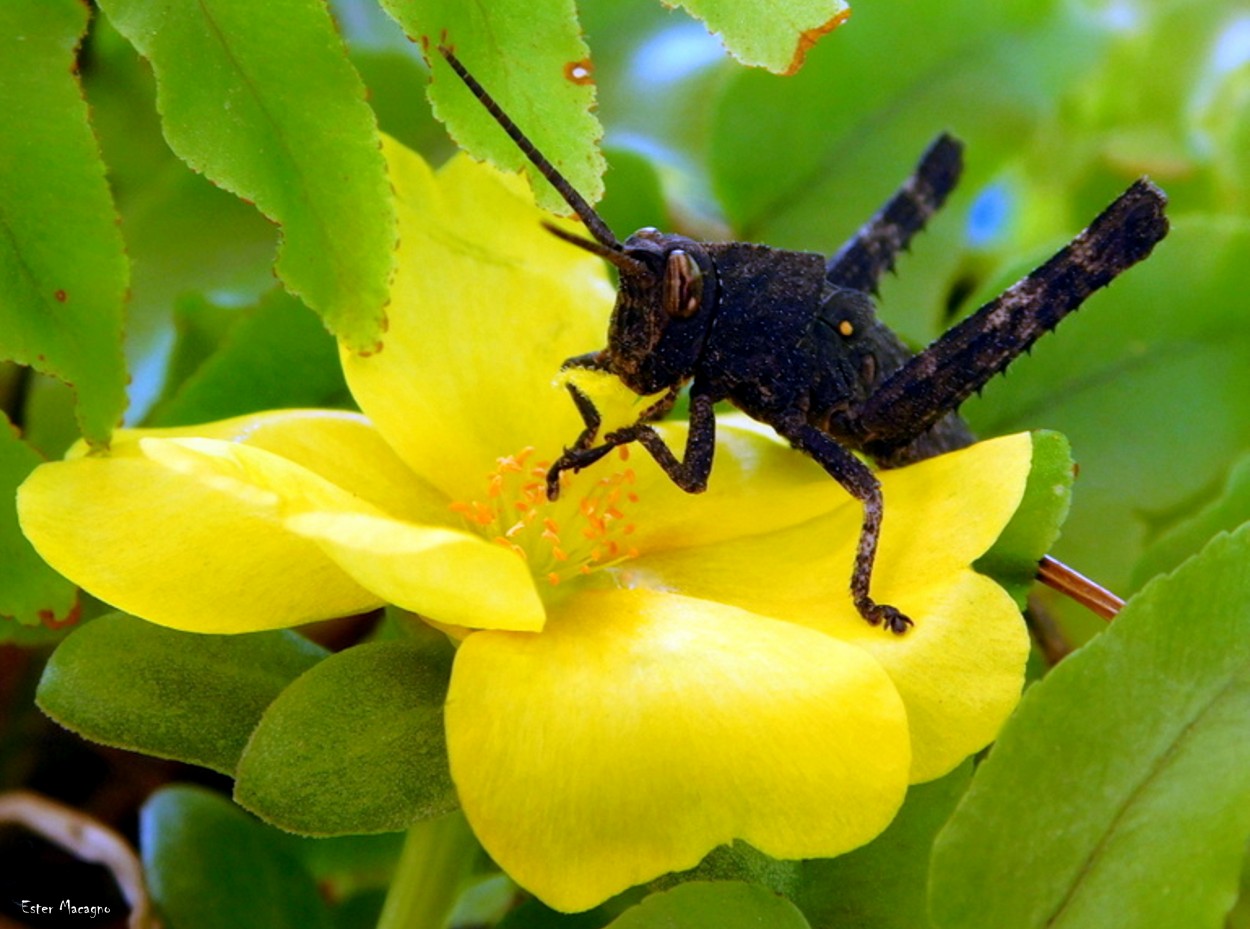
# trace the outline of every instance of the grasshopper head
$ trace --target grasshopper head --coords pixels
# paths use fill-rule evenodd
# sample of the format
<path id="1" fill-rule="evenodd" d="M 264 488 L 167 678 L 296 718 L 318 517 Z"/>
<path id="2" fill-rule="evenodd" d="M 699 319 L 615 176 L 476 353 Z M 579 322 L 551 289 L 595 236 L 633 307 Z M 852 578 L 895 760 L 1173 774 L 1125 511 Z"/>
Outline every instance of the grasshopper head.
<path id="1" fill-rule="evenodd" d="M 715 269 L 705 248 L 698 242 L 682 235 L 664 234 L 648 226 L 626 239 L 621 252 L 626 261 L 614 262 L 620 271 L 618 295 L 608 328 L 607 368 L 638 394 L 648 394 L 681 384 L 691 376 L 706 336 L 716 297 Z"/>

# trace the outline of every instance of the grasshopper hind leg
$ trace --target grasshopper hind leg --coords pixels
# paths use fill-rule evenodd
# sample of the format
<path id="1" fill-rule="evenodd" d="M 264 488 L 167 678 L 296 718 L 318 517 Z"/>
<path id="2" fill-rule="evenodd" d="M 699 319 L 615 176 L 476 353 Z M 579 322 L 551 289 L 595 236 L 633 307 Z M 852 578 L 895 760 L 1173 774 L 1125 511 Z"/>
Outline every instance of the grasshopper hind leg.
<path id="1" fill-rule="evenodd" d="M 908 247 L 911 240 L 940 208 L 956 185 L 962 172 L 962 143 L 944 133 L 933 142 L 922 156 L 913 173 L 884 206 L 826 264 L 826 278 L 831 284 L 870 293 L 876 292 L 881 276 L 893 268 L 897 256 Z"/>

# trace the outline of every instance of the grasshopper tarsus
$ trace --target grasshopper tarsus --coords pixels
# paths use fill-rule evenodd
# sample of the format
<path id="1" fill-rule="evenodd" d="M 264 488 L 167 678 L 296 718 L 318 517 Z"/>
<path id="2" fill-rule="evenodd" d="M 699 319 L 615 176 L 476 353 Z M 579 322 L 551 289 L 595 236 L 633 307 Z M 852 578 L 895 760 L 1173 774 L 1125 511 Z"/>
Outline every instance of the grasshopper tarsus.
<path id="1" fill-rule="evenodd" d="M 864 619 L 873 625 L 879 625 L 897 635 L 902 635 L 914 626 L 913 621 L 896 608 L 888 605 L 878 604 L 870 599 L 855 602 L 856 609 Z"/>

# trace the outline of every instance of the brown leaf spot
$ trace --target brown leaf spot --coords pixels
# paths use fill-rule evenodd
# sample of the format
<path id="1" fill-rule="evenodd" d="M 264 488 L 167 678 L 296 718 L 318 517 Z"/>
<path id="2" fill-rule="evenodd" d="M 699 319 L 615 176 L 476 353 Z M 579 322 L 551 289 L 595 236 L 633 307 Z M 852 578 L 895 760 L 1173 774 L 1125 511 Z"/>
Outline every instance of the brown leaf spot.
<path id="1" fill-rule="evenodd" d="M 579 85 L 588 85 L 592 83 L 592 63 L 589 59 L 565 63 L 564 74 L 567 80 Z"/>
<path id="2" fill-rule="evenodd" d="M 793 57 L 783 74 L 787 76 L 792 75 L 798 71 L 803 64 L 808 51 L 815 45 L 820 38 L 843 24 L 851 16 L 851 9 L 847 8 L 834 16 L 824 24 L 805 31 L 800 36 Z"/>
<path id="3" fill-rule="evenodd" d="M 42 625 L 51 630 L 56 630 L 77 624 L 80 618 L 81 610 L 81 602 L 76 601 L 67 614 L 64 619 L 57 619 L 54 610 L 44 608 L 37 611 L 38 617 Z"/>
<path id="4" fill-rule="evenodd" d="M 61 289 L 55 290 L 54 296 L 57 301 L 62 303 L 66 302 L 68 296 L 65 290 Z"/>

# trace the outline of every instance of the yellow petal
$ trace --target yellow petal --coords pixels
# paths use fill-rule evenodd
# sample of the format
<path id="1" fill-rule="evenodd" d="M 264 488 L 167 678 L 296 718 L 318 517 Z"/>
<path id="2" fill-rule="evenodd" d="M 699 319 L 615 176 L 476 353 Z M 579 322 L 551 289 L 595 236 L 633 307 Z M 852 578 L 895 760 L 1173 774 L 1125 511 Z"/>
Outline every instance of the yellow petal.
<path id="1" fill-rule="evenodd" d="M 194 438 L 217 439 L 255 447 L 282 457 L 341 487 L 351 488 L 351 492 L 386 512 L 410 521 L 435 524 L 451 522 L 446 498 L 412 472 L 390 448 L 377 429 L 362 414 L 344 411 L 308 409 L 293 409 L 260 412 L 199 425 L 154 429 L 139 428 L 115 430 L 110 450 L 111 457 L 140 454 L 139 441 L 148 438 Z M 69 459 L 88 454 L 88 445 L 80 441 L 66 454 Z"/>
<path id="2" fill-rule="evenodd" d="M 1014 602 L 997 584 L 973 572 L 969 565 L 994 543 L 1020 503 L 1031 464 L 1032 438 L 1023 434 L 983 442 L 964 450 L 881 475 L 885 499 L 885 516 L 872 591 L 877 600 L 897 605 L 915 621 L 915 627 L 901 637 L 868 625 L 855 611 L 849 598 L 849 579 L 862 516 L 861 506 L 850 498 L 823 517 L 788 529 L 687 549 L 646 553 L 618 569 L 627 584 L 680 591 L 819 629 L 869 650 L 893 678 L 908 708 L 913 738 L 913 782 L 938 777 L 990 742 L 1019 699 L 1028 647 L 1027 633 Z"/>
<path id="3" fill-rule="evenodd" d="M 513 878 L 553 907 L 570 911 L 585 909 L 632 885 L 697 863 L 711 848 L 739 837 L 779 859 L 834 856 L 868 841 L 888 825 L 903 797 L 909 763 L 905 713 L 890 680 L 868 653 L 806 628 L 705 601 L 641 590 L 583 593 L 562 603 L 541 635 L 481 631 L 466 638 L 457 654 L 445 712 L 452 773 L 465 813 L 485 848 Z"/>
<path id="4" fill-rule="evenodd" d="M 231 443 L 206 440 L 147 438 L 120 457 L 87 457 L 39 466 L 18 491 L 18 509 L 23 531 L 46 561 L 94 595 L 118 608 L 171 628 L 210 633 L 233 633 L 283 627 L 375 608 L 382 600 L 345 575 L 314 543 L 287 532 L 282 523 L 291 507 L 330 503 L 345 509 L 355 499 L 312 473 L 267 452 Z"/>
<path id="5" fill-rule="evenodd" d="M 693 495 L 679 489 L 641 446 L 631 446 L 629 463 L 636 473 L 634 491 L 639 499 L 631 518 L 637 526 L 630 543 L 643 553 L 682 548 L 691 549 L 739 537 L 764 534 L 802 523 L 847 504 L 847 493 L 812 460 L 778 439 L 769 429 L 739 414 L 718 419 L 716 451 L 707 491 Z M 689 425 L 676 421 L 656 425 L 663 439 L 680 456 L 684 449 Z M 592 467 L 576 480 L 593 479 L 597 473 Z"/>
<path id="6" fill-rule="evenodd" d="M 536 631 L 542 629 L 545 613 L 524 560 L 511 551 L 472 535 L 454 530 L 418 526 L 383 517 L 354 513 L 313 512 L 294 516 L 286 524 L 294 532 L 318 543 L 329 557 L 361 585 L 389 602 L 443 624 L 473 628 Z"/>
<path id="7" fill-rule="evenodd" d="M 891 677 L 907 705 L 912 739 L 913 763 L 911 782 L 920 783 L 942 776 L 993 741 L 1020 699 L 1029 647 L 1028 632 L 1015 602 L 997 583 L 966 568 L 956 573 L 947 583 L 928 587 L 915 601 L 925 620 L 902 637 L 856 628 L 858 644 L 876 657 Z"/>
<path id="8" fill-rule="evenodd" d="M 550 217 L 534 208 L 524 182 L 458 156 L 435 177 L 417 155 L 388 140 L 385 148 L 399 207 L 399 266 L 388 311 L 389 327 L 382 350 L 368 358 L 343 354 L 344 370 L 356 401 L 407 463 L 452 499 L 473 499 L 497 458 L 534 445 L 542 456 L 553 457 L 577 436 L 582 424 L 566 392 L 553 384 L 563 359 L 602 348 L 613 292 L 600 260 L 551 236 L 540 223 Z"/>

